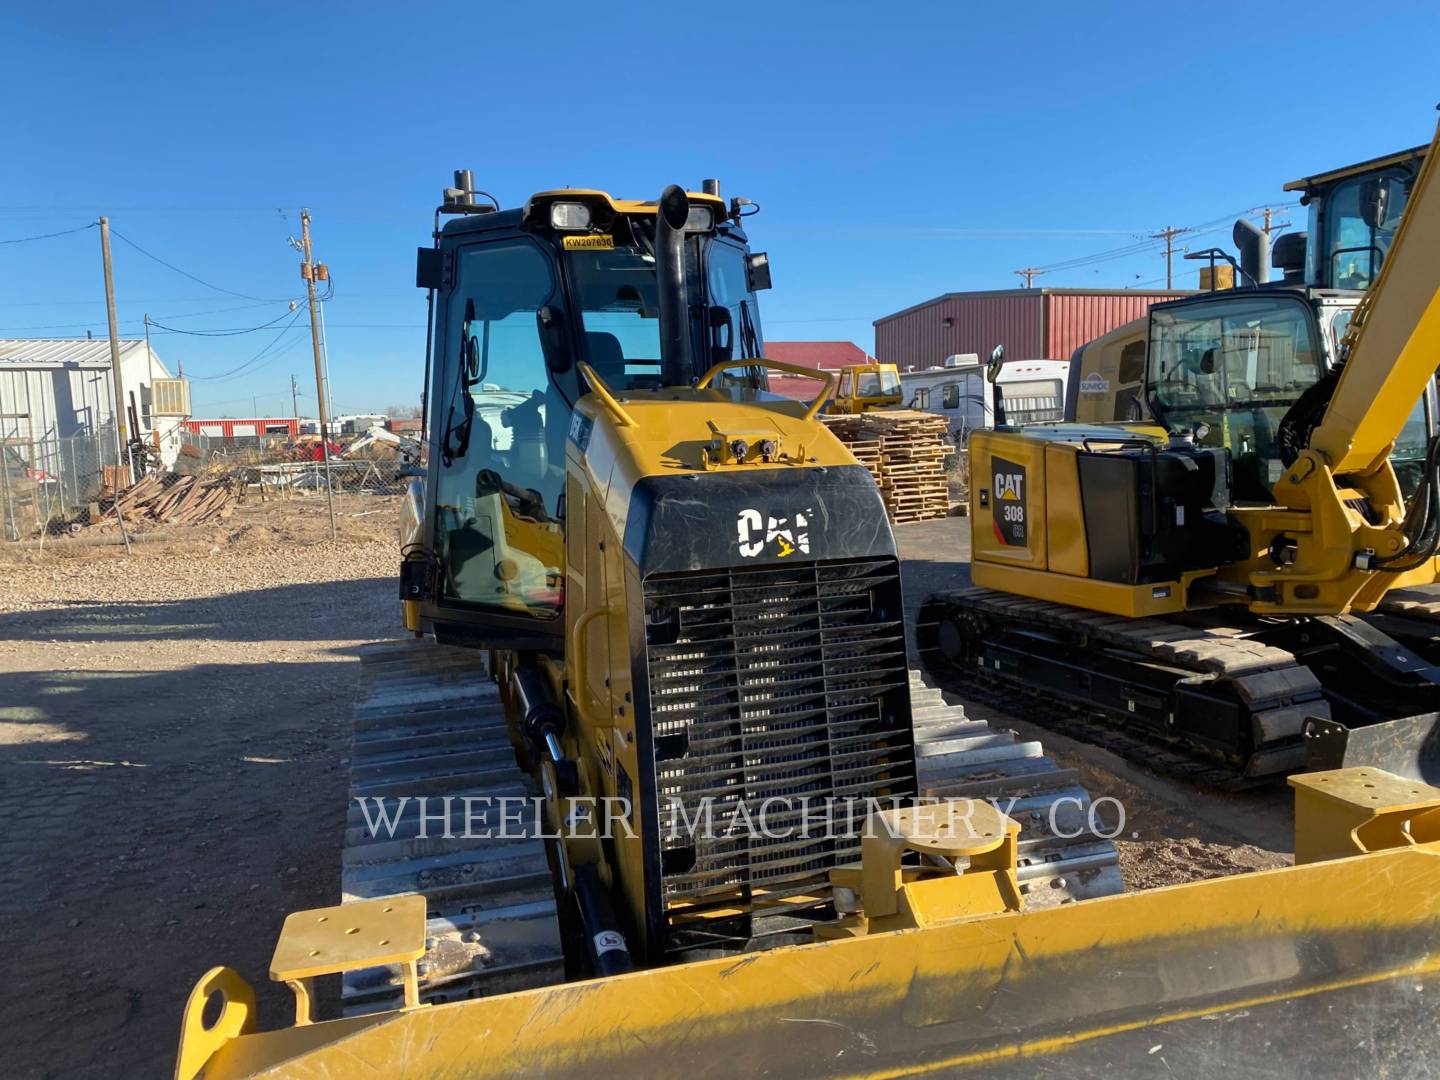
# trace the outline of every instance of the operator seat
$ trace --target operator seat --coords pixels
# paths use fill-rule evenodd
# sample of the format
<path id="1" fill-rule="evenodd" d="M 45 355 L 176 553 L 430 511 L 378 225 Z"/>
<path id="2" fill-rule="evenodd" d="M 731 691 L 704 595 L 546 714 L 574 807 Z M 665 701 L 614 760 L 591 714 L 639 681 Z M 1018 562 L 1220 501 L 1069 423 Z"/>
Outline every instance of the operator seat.
<path id="1" fill-rule="evenodd" d="M 606 332 L 587 331 L 584 335 L 584 343 L 587 362 L 606 385 L 613 390 L 627 389 L 624 353 L 618 338 L 613 334 Z"/>

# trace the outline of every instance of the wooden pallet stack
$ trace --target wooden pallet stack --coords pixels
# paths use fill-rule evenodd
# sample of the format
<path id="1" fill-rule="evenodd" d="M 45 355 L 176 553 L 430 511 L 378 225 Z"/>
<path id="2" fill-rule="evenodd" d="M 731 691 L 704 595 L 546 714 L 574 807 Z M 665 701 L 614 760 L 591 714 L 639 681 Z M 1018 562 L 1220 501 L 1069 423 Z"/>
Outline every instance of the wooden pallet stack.
<path id="1" fill-rule="evenodd" d="M 950 509 L 947 467 L 954 448 L 947 438 L 948 425 L 944 416 L 917 410 L 876 410 L 855 415 L 824 416 L 823 421 L 874 476 L 892 523 L 905 523 L 949 516 Z"/>

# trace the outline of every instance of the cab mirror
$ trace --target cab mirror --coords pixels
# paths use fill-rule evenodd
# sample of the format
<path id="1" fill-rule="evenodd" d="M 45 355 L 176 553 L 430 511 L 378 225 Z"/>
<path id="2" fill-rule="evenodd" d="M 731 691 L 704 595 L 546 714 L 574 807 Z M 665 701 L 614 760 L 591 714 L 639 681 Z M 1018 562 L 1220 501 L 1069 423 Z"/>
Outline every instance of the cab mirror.
<path id="1" fill-rule="evenodd" d="M 1383 179 L 1366 180 L 1361 186 L 1359 200 L 1362 219 L 1370 229 L 1380 228 L 1388 218 L 1389 186 Z"/>
<path id="2" fill-rule="evenodd" d="M 730 362 L 733 358 L 734 348 L 734 326 L 730 310 L 722 305 L 710 306 L 708 319 L 711 332 L 711 365 Z"/>
<path id="3" fill-rule="evenodd" d="M 573 364 L 565 333 L 564 322 L 558 309 L 549 305 L 544 305 L 536 311 L 537 326 L 543 354 L 550 369 L 556 373 L 568 371 Z"/>
<path id="4" fill-rule="evenodd" d="M 747 258 L 747 276 L 749 288 L 753 292 L 770 289 L 772 285 L 770 268 L 767 253 L 750 253 Z"/>
<path id="5" fill-rule="evenodd" d="M 1004 363 L 1004 346 L 997 344 L 992 351 L 986 369 L 986 376 L 988 381 L 993 384 L 997 382 Z"/>
<path id="6" fill-rule="evenodd" d="M 463 373 L 466 384 L 471 387 L 482 384 L 488 372 L 488 353 L 481 348 L 480 342 L 473 329 L 476 318 L 476 313 L 473 299 L 467 299 L 462 330 L 462 357 Z"/>
<path id="7" fill-rule="evenodd" d="M 439 249 L 431 247 L 417 248 L 416 287 L 431 290 L 443 289 L 444 285 L 443 267 L 444 263 L 443 254 Z"/>

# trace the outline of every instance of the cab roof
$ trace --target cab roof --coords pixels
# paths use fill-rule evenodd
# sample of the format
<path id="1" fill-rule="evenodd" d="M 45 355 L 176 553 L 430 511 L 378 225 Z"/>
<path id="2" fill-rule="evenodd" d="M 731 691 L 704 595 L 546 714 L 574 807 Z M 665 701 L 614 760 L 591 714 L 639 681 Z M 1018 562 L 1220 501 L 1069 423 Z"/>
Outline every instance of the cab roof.
<path id="1" fill-rule="evenodd" d="M 1339 180 L 1400 164 L 1417 163 L 1424 157 L 1428 144 L 1418 146 L 1384 155 L 1296 180 L 1284 185 L 1284 191 L 1300 191 L 1310 194 Z"/>
<path id="2" fill-rule="evenodd" d="M 607 224 L 613 217 L 622 215 L 651 216 L 657 213 L 658 199 L 643 200 L 619 199 L 600 189 L 568 188 L 542 191 L 532 195 L 522 207 L 486 212 L 458 213 L 443 224 L 441 232 L 446 235 L 517 228 L 523 224 L 541 224 L 548 230 L 548 222 L 542 222 L 544 208 L 555 202 L 564 201 L 584 202 L 599 210 L 597 225 Z M 687 195 L 692 205 L 706 205 L 713 208 L 717 227 L 726 225 L 726 205 L 722 197 L 699 192 L 688 191 Z"/>

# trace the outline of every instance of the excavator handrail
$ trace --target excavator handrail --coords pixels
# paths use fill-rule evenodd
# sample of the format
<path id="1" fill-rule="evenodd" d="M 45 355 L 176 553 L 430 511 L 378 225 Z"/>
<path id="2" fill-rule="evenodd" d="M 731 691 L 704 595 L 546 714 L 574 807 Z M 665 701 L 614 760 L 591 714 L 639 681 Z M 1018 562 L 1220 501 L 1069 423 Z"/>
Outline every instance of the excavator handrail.
<path id="1" fill-rule="evenodd" d="M 745 366 L 760 366 L 798 376 L 824 381 L 826 385 L 822 393 L 812 402 L 803 419 L 807 421 L 812 420 L 828 400 L 833 396 L 836 386 L 836 381 L 833 373 L 760 357 L 718 363 L 710 368 L 698 382 L 696 387 L 702 389 L 707 387 L 713 378 L 721 372 L 731 368 Z"/>
<path id="2" fill-rule="evenodd" d="M 578 365 L 578 369 L 589 385 L 591 390 L 610 414 L 618 426 L 625 427 L 637 426 L 635 421 L 614 396 L 607 384 L 603 381 L 589 364 L 582 361 Z"/>

